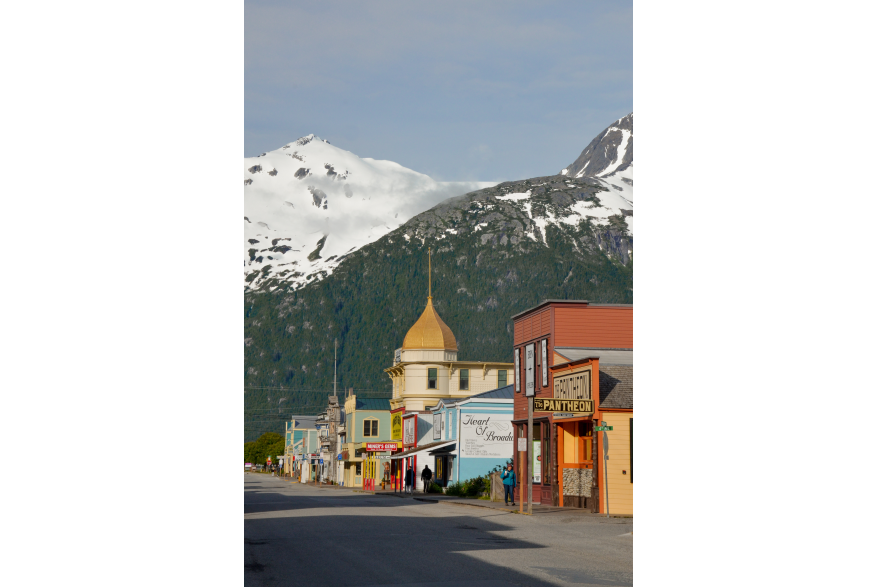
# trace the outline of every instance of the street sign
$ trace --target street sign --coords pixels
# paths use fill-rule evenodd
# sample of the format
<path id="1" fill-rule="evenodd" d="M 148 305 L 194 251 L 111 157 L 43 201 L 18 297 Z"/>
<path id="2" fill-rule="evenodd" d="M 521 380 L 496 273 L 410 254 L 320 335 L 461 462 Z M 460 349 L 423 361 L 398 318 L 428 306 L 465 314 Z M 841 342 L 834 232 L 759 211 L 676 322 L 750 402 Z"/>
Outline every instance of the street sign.
<path id="1" fill-rule="evenodd" d="M 610 426 L 599 426 L 599 425 L 594 427 L 595 432 L 596 431 L 612 431 L 614 427 Z"/>
<path id="2" fill-rule="evenodd" d="M 340 461 L 343 460 L 342 455 L 343 454 L 338 454 L 337 459 L 338 460 Z"/>
<path id="3" fill-rule="evenodd" d="M 319 460 L 319 464 L 322 464 L 320 465 L 324 464 L 324 462 L 322 458 L 320 459 Z"/>

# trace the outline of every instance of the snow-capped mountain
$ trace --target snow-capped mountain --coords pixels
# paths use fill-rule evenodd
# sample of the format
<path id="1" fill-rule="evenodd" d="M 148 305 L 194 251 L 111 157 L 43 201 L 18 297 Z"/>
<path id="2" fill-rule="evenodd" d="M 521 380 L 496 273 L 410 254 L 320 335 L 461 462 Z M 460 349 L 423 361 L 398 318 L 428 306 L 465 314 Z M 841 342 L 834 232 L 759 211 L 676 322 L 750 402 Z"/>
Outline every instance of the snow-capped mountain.
<path id="1" fill-rule="evenodd" d="M 244 220 L 245 280 L 247 288 L 256 288 L 267 279 L 276 279 L 299 287 L 328 276 L 345 256 L 395 229 L 417 214 L 452 196 L 495 185 L 495 182 L 439 182 L 393 162 L 359 157 L 311 134 L 270 152 L 244 160 L 245 216 Z"/>
<path id="2" fill-rule="evenodd" d="M 591 141 L 574 162 L 562 170 L 559 174 L 572 178 L 591 177 L 606 177 L 622 173 L 633 166 L 633 112 L 612 124 Z"/>
<path id="3" fill-rule="evenodd" d="M 562 170 L 557 174 L 573 180 L 581 178 L 593 178 L 601 185 L 608 188 L 616 198 L 601 198 L 606 207 L 629 210 L 629 216 L 625 219 L 632 234 L 633 182 L 633 112 L 609 126 L 592 140 L 573 163 Z"/>
<path id="4" fill-rule="evenodd" d="M 431 286 L 436 308 L 452 329 L 464 356 L 484 360 L 507 360 L 515 332 L 510 317 L 547 299 L 584 299 L 604 303 L 633 303 L 632 115 L 603 131 L 565 173 L 499 183 L 427 205 L 403 223 L 401 213 L 395 224 L 378 226 L 387 233 L 355 249 L 316 287 L 298 287 L 268 280 L 261 292 L 279 284 L 271 296 L 245 290 L 244 346 L 247 387 L 244 405 L 253 410 L 288 409 L 291 404 L 309 402 L 307 394 L 292 389 L 330 389 L 336 375 L 331 358 L 334 341 L 338 339 L 339 378 L 345 388 L 385 389 L 388 381 L 383 370 L 423 309 L 423 297 Z M 288 189 L 305 198 L 304 210 L 318 223 L 336 201 L 360 203 L 355 183 L 353 199 L 344 196 L 344 184 L 367 172 L 348 163 L 334 165 L 335 174 L 349 172 L 345 180 L 327 178 L 323 161 L 337 161 L 331 151 L 305 151 L 309 147 L 330 148 L 316 138 L 308 143 L 280 151 L 305 157 L 287 169 L 277 167 L 277 178 L 304 168 L 305 177 Z M 289 155 L 269 155 L 247 161 L 247 169 L 259 163 L 263 171 L 245 174 L 252 188 Z M 307 253 L 322 233 L 316 232 L 302 249 L 294 270 L 310 275 L 322 268 L 323 259 L 307 262 Z M 250 233 L 259 256 L 274 255 L 269 248 L 293 241 L 264 242 L 267 227 L 261 226 Z M 395 166 L 390 170 L 429 184 L 426 177 Z M 371 202 L 394 205 L 376 190 Z M 263 197 L 275 203 L 282 192 L 278 188 Z M 428 248 L 432 249 L 430 285 L 427 278 Z M 382 221 L 381 210 L 359 209 Z M 375 299 L 393 312 L 375 311 Z M 353 159 L 365 165 L 392 164 Z M 368 171 L 384 178 L 390 171 Z M 326 248 L 336 232 L 330 229 Z"/>

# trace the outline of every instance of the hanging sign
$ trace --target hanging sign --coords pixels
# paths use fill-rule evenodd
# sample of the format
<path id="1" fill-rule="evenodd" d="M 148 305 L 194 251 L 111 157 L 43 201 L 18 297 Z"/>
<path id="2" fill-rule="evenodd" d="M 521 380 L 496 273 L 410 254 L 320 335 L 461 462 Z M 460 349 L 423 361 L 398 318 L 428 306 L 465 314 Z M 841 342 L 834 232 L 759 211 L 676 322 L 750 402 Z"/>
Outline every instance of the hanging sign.
<path id="1" fill-rule="evenodd" d="M 520 392 L 520 350 L 519 348 L 515 350 L 515 393 Z"/>
<path id="2" fill-rule="evenodd" d="M 542 387 L 548 387 L 548 372 L 547 349 L 547 339 L 543 339 L 541 342 L 541 354 L 542 376 Z"/>

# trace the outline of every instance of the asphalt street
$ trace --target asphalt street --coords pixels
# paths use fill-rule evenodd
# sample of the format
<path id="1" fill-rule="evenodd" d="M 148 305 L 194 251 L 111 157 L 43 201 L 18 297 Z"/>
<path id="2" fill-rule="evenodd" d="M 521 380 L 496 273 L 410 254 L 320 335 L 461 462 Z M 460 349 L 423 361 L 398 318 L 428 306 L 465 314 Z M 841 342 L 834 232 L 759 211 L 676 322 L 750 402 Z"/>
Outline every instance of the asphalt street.
<path id="1" fill-rule="evenodd" d="M 546 516 L 525 516 L 498 510 L 356 493 L 345 489 L 315 487 L 256 473 L 245 473 L 244 516 L 245 580 L 246 586 L 330 586 L 487 587 L 565 585 L 619 586 L 632 584 L 632 519 L 554 513 Z"/>

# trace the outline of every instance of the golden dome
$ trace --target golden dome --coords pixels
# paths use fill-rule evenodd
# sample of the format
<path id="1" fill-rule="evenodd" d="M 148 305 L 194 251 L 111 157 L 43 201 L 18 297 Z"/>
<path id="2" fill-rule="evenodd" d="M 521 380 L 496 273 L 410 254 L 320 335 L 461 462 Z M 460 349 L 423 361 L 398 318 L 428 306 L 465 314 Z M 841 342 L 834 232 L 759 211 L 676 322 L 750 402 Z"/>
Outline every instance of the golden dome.
<path id="1" fill-rule="evenodd" d="M 432 349 L 457 350 L 457 343 L 451 330 L 441 319 L 431 303 L 433 298 L 429 297 L 424 311 L 420 317 L 407 333 L 402 346 L 402 350 L 423 349 Z"/>

